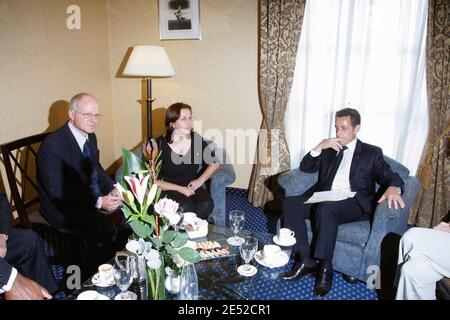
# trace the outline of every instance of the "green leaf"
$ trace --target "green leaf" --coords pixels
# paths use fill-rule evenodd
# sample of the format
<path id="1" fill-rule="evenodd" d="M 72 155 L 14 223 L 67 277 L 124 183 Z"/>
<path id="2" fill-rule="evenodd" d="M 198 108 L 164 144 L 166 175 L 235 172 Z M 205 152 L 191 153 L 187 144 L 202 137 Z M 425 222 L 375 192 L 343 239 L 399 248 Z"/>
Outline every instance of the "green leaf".
<path id="1" fill-rule="evenodd" d="M 184 247 L 179 250 L 179 253 L 180 257 L 187 261 L 192 263 L 196 263 L 200 261 L 201 260 L 201 256 L 200 255 L 197 251 L 193 249 L 188 247 Z"/>
<path id="2" fill-rule="evenodd" d="M 158 251 L 160 247 L 161 247 L 162 243 L 162 241 L 154 238 L 152 236 L 149 240 L 152 244 L 152 246 L 153 244 Z"/>
<path id="3" fill-rule="evenodd" d="M 165 232 L 162 240 L 164 244 L 165 243 L 171 243 L 177 236 L 178 232 L 177 232 L 173 230 L 169 230 Z"/>
<path id="4" fill-rule="evenodd" d="M 158 188 L 157 191 L 154 201 L 154 203 L 157 203 L 160 197 L 161 193 L 161 188 Z"/>
<path id="5" fill-rule="evenodd" d="M 129 223 L 130 222 L 134 221 L 138 221 L 140 220 L 140 216 L 136 214 L 134 214 L 132 215 L 128 218 Z"/>
<path id="6" fill-rule="evenodd" d="M 187 233 L 180 233 L 178 232 L 177 231 L 175 239 L 170 243 L 176 248 L 179 248 L 183 246 L 187 243 L 188 239 L 188 237 Z"/>
<path id="7" fill-rule="evenodd" d="M 130 221 L 129 224 L 133 230 L 136 235 L 138 235 L 138 237 L 145 239 L 150 237 L 152 231 L 149 225 L 137 220 L 135 221 Z"/>
<path id="8" fill-rule="evenodd" d="M 144 175 L 149 173 L 149 170 L 147 169 L 141 169 L 143 170 L 138 170 L 132 171 L 136 174 L 144 174 Z"/>
<path id="9" fill-rule="evenodd" d="M 129 208 L 128 204 L 124 203 L 124 207 L 123 205 L 121 209 L 122 210 L 126 219 L 127 219 L 132 215 L 135 213 Z"/>
<path id="10" fill-rule="evenodd" d="M 156 223 L 154 223 L 155 221 L 154 216 L 151 216 L 147 214 L 144 214 L 140 216 L 142 221 L 146 222 L 153 225 Z"/>
<path id="11" fill-rule="evenodd" d="M 170 258 L 175 254 L 179 254 L 177 253 L 179 252 L 170 245 L 166 245 L 165 247 L 168 255 L 170 256 Z"/>
<path id="12" fill-rule="evenodd" d="M 125 181 L 123 179 L 124 176 L 130 176 L 132 175 L 134 171 L 141 170 L 145 170 L 146 168 L 144 163 L 141 158 L 129 150 L 122 148 L 123 170 L 123 176 L 121 177 L 121 181 Z M 123 183 L 122 186 L 124 186 Z"/>

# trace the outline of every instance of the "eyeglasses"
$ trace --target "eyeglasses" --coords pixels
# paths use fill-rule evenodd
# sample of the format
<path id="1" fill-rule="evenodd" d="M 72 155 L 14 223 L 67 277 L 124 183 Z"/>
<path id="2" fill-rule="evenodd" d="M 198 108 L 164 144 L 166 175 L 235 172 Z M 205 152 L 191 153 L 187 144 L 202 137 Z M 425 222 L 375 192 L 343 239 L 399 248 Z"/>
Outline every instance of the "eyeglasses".
<path id="1" fill-rule="evenodd" d="M 79 112 L 75 110 L 73 111 L 84 116 L 84 118 L 89 119 L 93 119 L 98 120 L 102 118 L 104 116 L 101 114 L 83 113 Z"/>

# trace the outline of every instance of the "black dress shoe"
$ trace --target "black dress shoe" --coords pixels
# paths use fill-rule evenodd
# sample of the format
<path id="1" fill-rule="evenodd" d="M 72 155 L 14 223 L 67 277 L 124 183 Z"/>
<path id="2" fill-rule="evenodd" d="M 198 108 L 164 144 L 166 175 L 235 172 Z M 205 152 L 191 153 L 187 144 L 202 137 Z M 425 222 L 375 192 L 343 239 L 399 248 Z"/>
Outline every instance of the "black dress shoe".
<path id="1" fill-rule="evenodd" d="M 355 278 L 355 277 L 344 274 L 342 276 L 345 281 L 350 283 L 353 284 L 357 283 L 358 281 L 359 280 Z"/>
<path id="2" fill-rule="evenodd" d="M 316 279 L 315 285 L 314 288 L 314 295 L 318 297 L 324 297 L 331 290 L 332 286 L 333 270 L 330 268 L 321 268 Z"/>
<path id="3" fill-rule="evenodd" d="M 317 268 L 317 264 L 314 264 L 310 266 L 300 262 L 296 262 L 292 269 L 290 271 L 283 274 L 281 276 L 283 280 L 297 280 L 309 274 L 313 274 L 316 273 Z"/>

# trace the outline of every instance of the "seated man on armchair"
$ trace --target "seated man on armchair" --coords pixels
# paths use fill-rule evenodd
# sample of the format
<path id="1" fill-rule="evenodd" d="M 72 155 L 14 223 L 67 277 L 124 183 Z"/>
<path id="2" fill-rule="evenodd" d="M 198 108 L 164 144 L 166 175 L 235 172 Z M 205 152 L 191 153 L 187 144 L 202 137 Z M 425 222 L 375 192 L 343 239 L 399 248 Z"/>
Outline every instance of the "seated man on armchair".
<path id="1" fill-rule="evenodd" d="M 360 114 L 356 109 L 346 108 L 336 112 L 335 123 L 336 137 L 323 140 L 301 160 L 300 170 L 312 173 L 318 171 L 319 177 L 318 182 L 302 195 L 284 198 L 282 206 L 285 226 L 295 231 L 296 243 L 293 249 L 295 260 L 292 270 L 283 275 L 283 280 L 297 280 L 308 274 L 317 275 L 314 290 L 314 296 L 324 297 L 331 289 L 332 285 L 333 268 L 332 262 L 337 235 L 338 225 L 360 220 L 368 219 L 373 209 L 376 183 L 387 188 L 378 203 L 388 200 L 388 206 L 401 207 L 405 206 L 401 195 L 404 182 L 399 175 L 393 172 L 383 158 L 383 154 L 380 148 L 360 141 L 356 136 L 360 129 Z M 355 196 L 339 201 L 327 201 L 316 203 L 305 203 L 315 192 L 330 191 L 356 192 Z M 313 252 L 311 252 L 308 240 L 305 219 L 310 219 L 314 236 Z"/>

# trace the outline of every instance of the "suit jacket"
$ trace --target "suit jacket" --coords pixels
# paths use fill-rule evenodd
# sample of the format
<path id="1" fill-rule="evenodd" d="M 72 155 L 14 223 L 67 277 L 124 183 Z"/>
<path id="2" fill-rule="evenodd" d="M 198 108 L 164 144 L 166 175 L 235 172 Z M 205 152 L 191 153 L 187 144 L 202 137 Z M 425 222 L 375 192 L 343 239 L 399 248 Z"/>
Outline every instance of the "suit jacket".
<path id="1" fill-rule="evenodd" d="M 6 196 L 4 193 L 0 193 L 0 234 L 4 234 L 8 235 L 11 225 L 11 213 L 8 201 Z M 0 288 L 7 284 L 11 274 L 12 270 L 12 266 L 5 261 L 4 258 L 0 258 Z"/>
<path id="2" fill-rule="evenodd" d="M 56 130 L 43 141 L 37 153 L 37 182 L 42 214 L 50 224 L 58 228 L 71 229 L 79 224 L 80 214 L 95 210 L 95 204 L 98 198 L 90 192 L 91 176 L 91 164 L 89 160 L 85 159 L 81 150 L 67 123 Z M 89 134 L 88 139 L 92 152 L 93 162 L 97 167 L 100 188 L 103 195 L 108 194 L 113 188 L 114 182 L 104 171 L 99 162 L 99 153 L 95 134 Z"/>
<path id="3" fill-rule="evenodd" d="M 349 179 L 351 191 L 356 191 L 355 197 L 358 201 L 362 209 L 367 213 L 371 213 L 376 203 L 373 202 L 376 193 L 375 188 L 377 183 L 381 186 L 387 187 L 392 186 L 399 187 L 403 190 L 404 182 L 398 174 L 393 172 L 384 159 L 381 148 L 357 140 L 355 149 L 350 169 Z M 305 201 L 315 192 L 320 190 L 326 183 L 326 179 L 329 171 L 333 169 L 333 163 L 337 153 L 334 149 L 329 148 L 322 151 L 318 157 L 312 157 L 309 152 L 302 160 L 300 166 L 300 170 L 306 172 L 319 172 L 318 182 L 305 192 L 302 196 Z"/>

